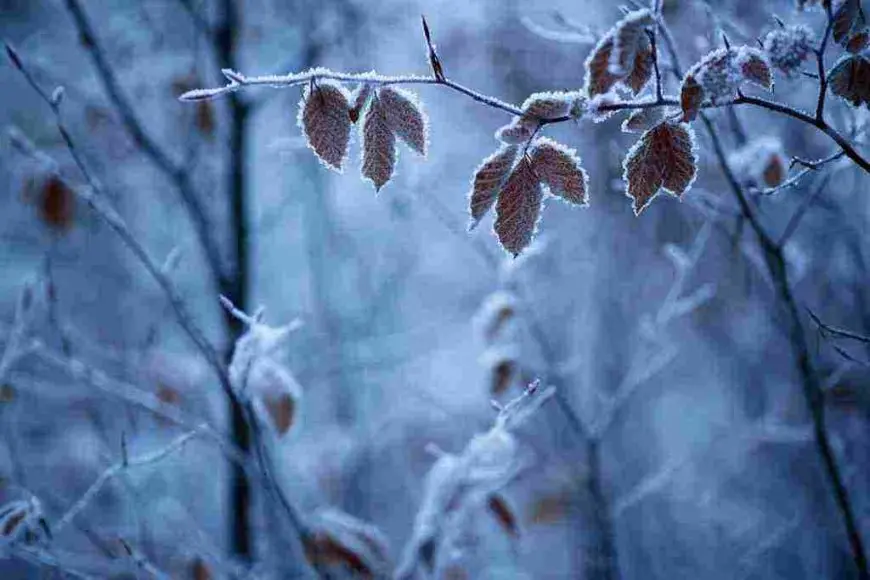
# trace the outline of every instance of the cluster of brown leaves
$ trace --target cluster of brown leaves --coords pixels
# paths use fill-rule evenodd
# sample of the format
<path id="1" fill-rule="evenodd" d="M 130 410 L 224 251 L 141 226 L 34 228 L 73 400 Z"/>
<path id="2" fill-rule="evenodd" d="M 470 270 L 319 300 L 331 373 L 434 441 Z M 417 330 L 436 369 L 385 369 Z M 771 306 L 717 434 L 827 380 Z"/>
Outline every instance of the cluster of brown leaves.
<path id="1" fill-rule="evenodd" d="M 646 31 L 655 21 L 649 10 L 644 9 L 628 13 L 617 25 L 604 35 L 590 54 L 585 63 L 586 77 L 585 84 L 587 95 L 591 98 L 608 93 L 615 88 L 624 87 L 637 96 L 646 85 L 653 74 L 653 53 L 651 43 Z"/>
<path id="2" fill-rule="evenodd" d="M 502 246 L 513 255 L 518 255 L 532 240 L 540 215 L 545 186 L 550 194 L 575 205 L 586 205 L 588 178 L 575 151 L 547 138 L 540 138 L 533 141 L 521 153 L 518 145 L 505 145 L 484 161 L 475 172 L 469 203 L 472 222 L 470 228 L 475 227 L 492 206 L 496 207 L 495 231 Z"/>
<path id="3" fill-rule="evenodd" d="M 864 14 L 859 0 L 844 0 L 838 7 L 834 14 L 832 28 L 834 40 L 843 45 L 849 54 L 844 55 L 834 66 L 829 74 L 829 85 L 833 93 L 855 106 L 870 105 L 870 60 L 865 52 L 870 36 Z"/>
<path id="4" fill-rule="evenodd" d="M 409 92 L 390 86 L 386 86 L 375 89 L 369 84 L 362 84 L 352 96 L 340 85 L 320 80 L 308 87 L 301 100 L 298 120 L 311 148 L 326 166 L 340 172 L 348 153 L 352 125 L 359 122 L 362 141 L 362 175 L 373 183 L 378 191 L 393 177 L 397 154 L 397 137 L 418 154 L 425 156 L 427 143 L 427 120 L 417 99 Z"/>

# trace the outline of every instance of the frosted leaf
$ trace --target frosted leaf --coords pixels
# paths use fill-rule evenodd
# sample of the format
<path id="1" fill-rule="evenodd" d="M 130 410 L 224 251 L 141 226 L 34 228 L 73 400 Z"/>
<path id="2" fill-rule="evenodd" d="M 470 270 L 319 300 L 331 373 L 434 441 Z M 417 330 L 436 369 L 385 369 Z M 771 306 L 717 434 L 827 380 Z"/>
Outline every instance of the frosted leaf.
<path id="1" fill-rule="evenodd" d="M 487 502 L 487 506 L 490 512 L 508 536 L 516 539 L 519 535 L 519 528 L 518 521 L 514 513 L 509 504 L 504 497 L 498 494 L 492 494 Z"/>
<path id="2" fill-rule="evenodd" d="M 586 60 L 584 66 L 586 71 L 585 86 L 588 96 L 592 98 L 610 91 L 622 77 L 611 72 L 609 66 L 614 44 L 612 34 L 609 33 L 601 38 Z"/>
<path id="3" fill-rule="evenodd" d="M 867 48 L 870 43 L 870 30 L 864 29 L 853 33 L 845 43 L 845 47 L 848 52 L 855 54 L 860 53 Z"/>
<path id="4" fill-rule="evenodd" d="M 370 180 L 378 192 L 393 176 L 397 154 L 395 133 L 391 130 L 381 99 L 375 96 L 365 114 L 363 120 L 362 132 L 363 152 L 362 173 L 363 177 Z"/>
<path id="5" fill-rule="evenodd" d="M 543 194 L 541 186 L 528 159 L 522 158 L 507 180 L 496 204 L 496 218 L 494 229 L 501 244 L 505 250 L 516 256 L 531 242 L 539 219 Z"/>
<path id="6" fill-rule="evenodd" d="M 515 295 L 506 291 L 497 291 L 488 295 L 479 308 L 474 318 L 474 325 L 475 329 L 483 341 L 488 344 L 499 338 L 507 324 L 515 317 L 519 302 Z"/>
<path id="7" fill-rule="evenodd" d="M 392 566 L 389 554 L 389 542 L 382 532 L 375 526 L 362 521 L 342 511 L 332 508 L 320 508 L 313 515 L 310 522 L 311 539 L 307 540 L 306 550 L 309 560 L 320 566 L 341 565 L 370 577 L 387 577 Z"/>
<path id="8" fill-rule="evenodd" d="M 303 131 L 309 145 L 323 163 L 328 167 L 340 172 L 348 150 L 351 122 L 349 112 L 350 107 L 347 94 L 343 88 L 337 85 L 325 82 L 319 82 L 313 87 L 306 87 L 300 104 L 298 122 Z"/>
<path id="9" fill-rule="evenodd" d="M 540 180 L 548 189 L 551 194 L 571 203 L 581 205 L 587 205 L 587 195 L 588 177 L 585 171 L 580 166 L 580 160 L 575 151 L 549 139 L 543 138 L 537 140 L 533 146 L 530 153 L 534 170 Z"/>
<path id="10" fill-rule="evenodd" d="M 613 48 L 611 52 L 608 64 L 608 69 L 610 73 L 624 78 L 629 75 L 634 68 L 638 51 L 644 44 L 648 45 L 649 41 L 645 29 L 654 23 L 650 10 L 643 9 L 628 13 L 615 27 Z"/>
<path id="11" fill-rule="evenodd" d="M 654 68 L 654 57 L 651 44 L 644 33 L 643 39 L 635 54 L 634 64 L 630 72 L 624 81 L 627 87 L 636 95 L 641 92 L 653 76 Z"/>
<path id="12" fill-rule="evenodd" d="M 578 95 L 575 93 L 563 92 L 542 92 L 530 95 L 523 104 L 521 108 L 524 117 L 537 120 L 552 120 L 568 116 L 574 101 Z"/>
<path id="13" fill-rule="evenodd" d="M 288 370 L 270 358 L 260 358 L 255 361 L 249 373 L 248 380 L 248 390 L 255 398 L 255 405 L 260 415 L 273 430 L 280 436 L 284 436 L 295 423 L 299 401 L 302 395 L 302 389 Z"/>
<path id="14" fill-rule="evenodd" d="M 652 51 L 645 29 L 654 22 L 649 10 L 637 10 L 628 14 L 601 38 L 584 63 L 586 73 L 585 86 L 588 97 L 594 97 L 606 93 L 621 83 L 631 89 L 635 94 L 639 92 L 649 79 L 652 71 Z"/>
<path id="15" fill-rule="evenodd" d="M 531 121 L 521 118 L 514 118 L 511 123 L 498 129 L 495 135 L 496 139 L 506 144 L 513 145 L 524 143 L 531 139 L 535 132 L 538 126 L 538 121 Z"/>
<path id="16" fill-rule="evenodd" d="M 663 120 L 665 115 L 665 109 L 662 107 L 651 107 L 636 110 L 631 113 L 621 125 L 622 131 L 628 133 L 642 133 L 651 128 Z"/>
<path id="17" fill-rule="evenodd" d="M 788 163 L 783 150 L 782 142 L 778 138 L 767 136 L 754 138 L 746 144 L 729 155 L 729 164 L 740 180 L 760 187 L 776 187 L 784 181 L 788 170 Z"/>
<path id="18" fill-rule="evenodd" d="M 833 15 L 832 24 L 832 35 L 835 41 L 842 44 L 849 36 L 856 24 L 858 23 L 861 6 L 860 0 L 841 0 Z"/>
<path id="19" fill-rule="evenodd" d="M 718 49 L 707 54 L 687 72 L 681 87 L 681 103 L 684 121 L 690 121 L 695 118 L 705 97 L 714 103 L 726 102 L 735 97 L 738 89 L 743 82 L 751 82 L 770 90 L 774 87 L 769 64 L 765 55 L 760 49 L 744 46 L 728 49 Z"/>
<path id="20" fill-rule="evenodd" d="M 349 110 L 349 116 L 352 123 L 356 123 L 361 115 L 366 106 L 373 91 L 372 85 L 368 83 L 362 83 L 357 87 L 352 95 L 352 105 Z"/>
<path id="21" fill-rule="evenodd" d="M 692 74 L 685 77 L 682 83 L 680 98 L 680 102 L 682 113 L 682 121 L 689 122 L 695 119 L 700 111 L 704 97 L 704 90 Z"/>
<path id="22" fill-rule="evenodd" d="M 469 211 L 471 218 L 469 230 L 473 229 L 490 209 L 495 202 L 496 197 L 507 178 L 515 162 L 518 147 L 514 145 L 505 145 L 484 160 L 480 166 L 475 170 L 472 187 L 469 197 Z"/>
<path id="23" fill-rule="evenodd" d="M 870 60 L 861 55 L 850 55 L 842 58 L 833 66 L 828 79 L 832 93 L 851 103 L 853 106 L 870 105 Z"/>
<path id="24" fill-rule="evenodd" d="M 633 199 L 633 209 L 637 216 L 662 189 L 679 197 L 690 187 L 696 175 L 697 167 L 693 133 L 687 125 L 669 122 L 664 122 L 644 133 L 639 140 L 629 151 L 623 165 L 624 170 L 623 178 L 627 185 L 626 195 Z"/>
<path id="25" fill-rule="evenodd" d="M 417 99 L 412 93 L 393 87 L 383 87 L 378 92 L 378 100 L 383 111 L 387 126 L 414 151 L 425 157 L 428 132 L 427 125 L 427 119 Z"/>
<path id="26" fill-rule="evenodd" d="M 773 29 L 766 34 L 762 42 L 764 50 L 772 66 L 788 76 L 793 78 L 799 74 L 801 64 L 813 55 L 814 36 L 811 30 L 805 26 L 789 26 L 789 27 Z"/>

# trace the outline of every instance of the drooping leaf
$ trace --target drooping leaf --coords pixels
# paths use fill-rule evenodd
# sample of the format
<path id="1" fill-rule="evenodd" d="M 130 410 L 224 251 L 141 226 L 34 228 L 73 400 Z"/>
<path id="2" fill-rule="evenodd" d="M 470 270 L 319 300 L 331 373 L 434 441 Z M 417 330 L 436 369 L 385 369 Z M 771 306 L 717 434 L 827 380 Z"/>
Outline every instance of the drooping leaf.
<path id="1" fill-rule="evenodd" d="M 651 45 L 648 39 L 644 35 L 644 40 L 638 48 L 635 54 L 634 65 L 630 73 L 625 80 L 625 83 L 632 91 L 636 96 L 640 93 L 653 76 L 654 66 L 654 57 Z"/>
<path id="2" fill-rule="evenodd" d="M 621 78 L 620 76 L 610 72 L 609 66 L 614 42 L 611 34 L 603 36 L 595 47 L 585 61 L 586 78 L 585 85 L 587 93 L 590 98 L 604 94 L 611 90 Z"/>
<path id="3" fill-rule="evenodd" d="M 860 0 L 842 0 L 834 12 L 832 22 L 832 35 L 835 41 L 842 44 L 849 36 L 858 21 L 860 9 Z"/>
<path id="4" fill-rule="evenodd" d="M 763 54 L 755 49 L 742 51 L 738 56 L 737 63 L 741 70 L 743 78 L 747 81 L 754 83 L 770 91 L 773 86 L 773 79 L 769 64 Z"/>
<path id="5" fill-rule="evenodd" d="M 427 119 L 419 103 L 414 95 L 404 90 L 393 87 L 383 87 L 378 92 L 378 100 L 383 111 L 387 126 L 414 151 L 425 156 L 428 131 L 427 126 Z"/>
<path id="6" fill-rule="evenodd" d="M 537 176 L 529 160 L 524 156 L 509 176 L 498 198 L 496 206 L 496 218 L 494 229 L 501 244 L 505 250 L 516 256 L 531 242 L 540 214 L 543 192 Z"/>
<path id="7" fill-rule="evenodd" d="M 349 115 L 351 122 L 355 124 L 358 120 L 370 97 L 373 91 L 372 85 L 367 83 L 362 83 L 357 87 L 352 95 L 352 105 L 349 110 Z"/>
<path id="8" fill-rule="evenodd" d="M 288 393 L 282 393 L 280 394 L 270 394 L 264 395 L 263 400 L 264 405 L 268 412 L 274 428 L 279 435 L 285 435 L 293 423 L 295 412 L 295 399 Z"/>
<path id="9" fill-rule="evenodd" d="M 649 41 L 645 29 L 654 23 L 650 10 L 643 9 L 628 13 L 615 27 L 613 49 L 610 55 L 609 69 L 611 73 L 625 78 L 631 73 L 635 65 L 638 51 L 643 46 L 649 46 Z"/>
<path id="10" fill-rule="evenodd" d="M 704 96 L 704 91 L 693 75 L 687 75 L 684 79 L 681 87 L 680 100 L 681 107 L 683 114 L 682 121 L 687 122 L 693 121 L 697 116 L 700 111 Z"/>
<path id="11" fill-rule="evenodd" d="M 629 152 L 623 164 L 624 172 L 623 177 L 627 184 L 626 194 L 633 200 L 633 209 L 637 216 L 662 189 L 679 197 L 691 186 L 697 171 L 697 160 L 694 148 L 694 139 L 691 129 L 685 124 L 666 121 L 645 132 Z"/>
<path id="12" fill-rule="evenodd" d="M 858 54 L 868 47 L 870 43 L 870 30 L 866 29 L 861 30 L 856 32 L 848 38 L 844 45 L 847 51 L 854 54 Z"/>
<path id="13" fill-rule="evenodd" d="M 733 172 L 741 182 L 757 187 L 775 187 L 781 184 L 786 176 L 788 164 L 784 152 L 783 144 L 778 138 L 771 136 L 762 136 L 752 138 L 744 145 L 736 149 L 729 155 L 728 160 Z"/>
<path id="14" fill-rule="evenodd" d="M 497 494 L 490 495 L 487 505 L 490 511 L 503 529 L 511 538 L 515 538 L 519 536 L 519 529 L 517 519 L 506 500 L 501 496 Z"/>
<path id="15" fill-rule="evenodd" d="M 386 115 L 381 99 L 375 96 L 367 110 L 363 120 L 362 132 L 363 152 L 362 175 L 373 183 L 374 187 L 378 192 L 391 178 L 394 171 L 396 159 L 396 138 L 387 120 Z"/>
<path id="16" fill-rule="evenodd" d="M 630 133 L 642 133 L 659 123 L 664 117 L 664 108 L 660 107 L 652 107 L 648 108 L 638 109 L 632 112 L 626 120 L 622 123 L 621 128 L 623 132 Z"/>
<path id="17" fill-rule="evenodd" d="M 863 105 L 870 105 L 870 60 L 861 55 L 849 55 L 839 60 L 834 66 L 828 78 L 830 88 L 833 93 L 857 107 Z"/>
<path id="18" fill-rule="evenodd" d="M 491 370 L 491 378 L 490 393 L 495 396 L 500 395 L 506 391 L 510 385 L 514 374 L 516 364 L 514 360 L 505 359 L 496 363 Z"/>
<path id="19" fill-rule="evenodd" d="M 583 205 L 587 204 L 587 195 L 588 177 L 584 169 L 580 165 L 580 160 L 574 150 L 569 149 L 554 141 L 546 138 L 537 140 L 531 149 L 530 153 L 534 170 L 541 182 L 548 187 L 550 193 L 574 204 Z"/>
<path id="20" fill-rule="evenodd" d="M 53 174 L 48 176 L 42 184 L 37 200 L 39 216 L 43 223 L 56 232 L 68 231 L 74 222 L 75 214 L 75 194 L 61 178 Z"/>
<path id="21" fill-rule="evenodd" d="M 469 211 L 471 219 L 469 230 L 473 229 L 494 204 L 497 196 L 512 169 L 518 149 L 516 145 L 505 145 L 484 160 L 474 173 L 473 183 L 469 198 Z"/>
<path id="22" fill-rule="evenodd" d="M 350 137 L 350 121 L 348 97 L 344 89 L 338 85 L 322 81 L 312 87 L 307 87 L 300 102 L 300 109 L 298 121 L 311 148 L 326 166 L 340 172 L 347 154 Z"/>

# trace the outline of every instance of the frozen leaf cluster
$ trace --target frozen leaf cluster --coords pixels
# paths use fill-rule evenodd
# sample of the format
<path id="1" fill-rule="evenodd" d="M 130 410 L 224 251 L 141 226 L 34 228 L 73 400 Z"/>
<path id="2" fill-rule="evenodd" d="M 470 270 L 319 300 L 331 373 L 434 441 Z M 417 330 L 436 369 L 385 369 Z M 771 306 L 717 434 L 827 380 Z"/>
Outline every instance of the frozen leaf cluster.
<path id="1" fill-rule="evenodd" d="M 590 98 L 607 93 L 616 88 L 622 87 L 637 95 L 648 84 L 653 72 L 653 55 L 651 43 L 646 32 L 654 23 L 654 18 L 649 10 L 643 9 L 630 12 L 601 38 L 585 62 L 586 79 L 585 88 Z"/>
<path id="2" fill-rule="evenodd" d="M 813 55 L 815 39 L 812 30 L 805 26 L 797 26 L 779 27 L 769 31 L 764 37 L 762 42 L 764 51 L 769 59 L 771 65 L 790 78 L 798 75 L 802 64 Z"/>
<path id="3" fill-rule="evenodd" d="M 341 172 L 348 153 L 352 125 L 359 122 L 362 145 L 362 176 L 373 183 L 378 191 L 393 177 L 397 156 L 397 139 L 402 141 L 416 153 L 425 156 L 428 136 L 427 119 L 419 102 L 411 92 L 385 85 L 375 90 L 369 83 L 363 83 L 350 95 L 340 84 L 319 80 L 310 84 L 304 91 L 299 108 L 298 122 L 309 146 L 324 164 L 331 169 Z"/>
<path id="4" fill-rule="evenodd" d="M 691 121 L 695 119 L 706 98 L 715 103 L 724 103 L 734 98 L 743 83 L 749 82 L 769 90 L 773 89 L 773 81 L 767 56 L 762 50 L 745 46 L 740 47 L 718 49 L 706 55 L 690 69 L 683 80 L 680 98 L 684 121 Z"/>
<path id="5" fill-rule="evenodd" d="M 459 454 L 442 452 L 427 474 L 423 490 L 423 497 L 414 524 L 412 536 L 405 548 L 396 576 L 400 579 L 412 578 L 420 566 L 430 571 L 436 568 L 438 552 L 456 531 L 451 528 L 458 525 L 472 512 L 482 507 L 488 509 L 509 535 L 515 536 L 517 532 L 516 520 L 508 504 L 497 492 L 513 479 L 526 465 L 519 453 L 520 445 L 512 430 L 519 426 L 553 394 L 551 388 L 542 392 L 534 382 L 524 393 L 500 409 L 494 425 L 489 431 L 475 436 Z"/>
<path id="6" fill-rule="evenodd" d="M 494 204 L 496 209 L 495 232 L 502 246 L 513 255 L 518 255 L 532 240 L 539 220 L 545 188 L 549 193 L 575 205 L 586 205 L 588 176 L 580 165 L 576 152 L 546 138 L 535 139 L 522 153 L 516 145 L 506 145 L 485 160 L 475 173 L 469 199 L 471 227 L 475 226 Z"/>
<path id="7" fill-rule="evenodd" d="M 224 305 L 235 316 L 247 325 L 247 330 L 236 342 L 232 358 L 228 369 L 231 386 L 242 401 L 250 402 L 259 417 L 279 436 L 284 436 L 295 423 L 303 391 L 290 371 L 276 360 L 275 355 L 278 348 L 284 343 L 291 332 L 298 328 L 299 323 L 295 321 L 287 325 L 275 328 L 261 322 L 262 312 L 251 317 L 239 311 L 227 300 L 223 299 Z"/>

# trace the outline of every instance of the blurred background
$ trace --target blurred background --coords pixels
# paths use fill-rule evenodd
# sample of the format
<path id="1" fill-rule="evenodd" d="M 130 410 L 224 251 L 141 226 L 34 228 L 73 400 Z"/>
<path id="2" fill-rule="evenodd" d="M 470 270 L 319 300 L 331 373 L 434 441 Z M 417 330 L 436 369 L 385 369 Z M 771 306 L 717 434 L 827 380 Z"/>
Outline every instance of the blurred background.
<path id="1" fill-rule="evenodd" d="M 870 539 L 868 345 L 823 337 L 805 309 L 833 325 L 870 333 L 866 176 L 848 162 L 832 164 L 776 195 L 755 198 L 762 222 L 777 233 L 803 205 L 807 211 L 784 251 L 802 325 L 793 329 L 753 233 L 742 218 L 701 129 L 699 179 L 682 201 L 663 195 L 636 219 L 624 194 L 622 159 L 637 136 L 620 132 L 620 119 L 547 127 L 547 135 L 577 149 L 590 176 L 590 207 L 579 209 L 548 199 L 534 245 L 515 261 L 497 245 L 489 218 L 467 233 L 469 183 L 475 167 L 498 146 L 492 134 L 509 116 L 440 86 L 414 86 L 430 120 L 430 148 L 425 160 L 402 148 L 395 178 L 377 194 L 359 175 L 360 139 L 354 138 L 344 174 L 329 172 L 306 147 L 296 122 L 300 89 L 253 89 L 212 101 L 181 103 L 176 97 L 191 88 L 222 85 L 222 66 L 252 75 L 298 71 L 314 66 L 389 74 L 430 74 L 419 16 L 425 13 L 448 78 L 516 104 L 535 91 L 581 89 L 586 58 L 598 38 L 623 16 L 616 3 L 590 1 L 242 0 L 152 0 L 144 1 L 0 0 L 0 32 L 44 91 L 64 86 L 60 114 L 83 162 L 138 240 L 175 285 L 192 319 L 227 362 L 243 327 L 220 307 L 221 293 L 249 314 L 263 306 L 267 324 L 303 323 L 273 356 L 301 387 L 287 434 L 265 432 L 275 479 L 303 517 L 331 507 L 377 527 L 387 541 L 386 559 L 396 563 L 413 533 L 427 472 L 435 460 L 427 444 L 455 454 L 496 417 L 489 400 L 509 401 L 536 377 L 561 393 L 528 419 L 517 436 L 531 465 L 500 490 L 502 511 L 484 505 L 465 525 L 463 548 L 438 556 L 437 578 L 699 578 L 858 578 L 844 527 L 818 448 L 803 390 L 808 371 L 826 393 L 827 431 L 861 531 Z M 109 468 L 160 450 L 199 423 L 236 440 L 242 433 L 211 366 L 184 331 L 163 291 L 111 228 L 53 175 L 86 184 L 57 129 L 54 114 L 7 58 L 0 59 L 2 235 L 0 405 L 0 505 L 37 499 L 52 538 L 10 538 L 0 545 L 0 577 L 310 577 L 312 569 L 269 495 L 252 488 L 211 437 L 194 437 L 152 464 L 119 469 L 65 522 L 63 518 Z M 751 45 L 780 18 L 822 30 L 824 14 L 796 11 L 792 1 L 667 1 L 664 8 L 686 67 L 723 41 Z M 712 114 L 730 151 L 762 137 L 776 141 L 787 156 L 825 157 L 833 145 L 813 127 L 747 108 Z M 817 84 L 801 76 L 777 81 L 775 98 L 813 108 Z M 831 98 L 829 116 L 839 127 L 859 126 L 867 114 Z M 811 345 L 808 354 L 795 347 L 795 331 Z M 353 577 L 339 565 L 323 577 Z"/>

